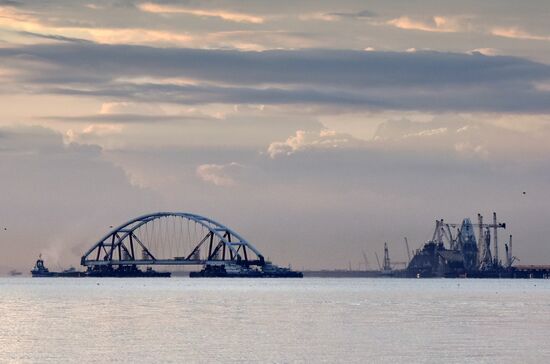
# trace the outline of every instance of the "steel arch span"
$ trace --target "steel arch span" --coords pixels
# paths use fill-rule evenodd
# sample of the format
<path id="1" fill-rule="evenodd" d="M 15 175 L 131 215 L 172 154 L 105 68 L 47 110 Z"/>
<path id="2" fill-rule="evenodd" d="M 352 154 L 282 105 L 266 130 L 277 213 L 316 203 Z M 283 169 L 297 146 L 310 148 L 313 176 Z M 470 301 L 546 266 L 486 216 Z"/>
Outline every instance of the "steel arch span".
<path id="1" fill-rule="evenodd" d="M 92 246 L 81 258 L 81 265 L 93 268 L 99 268 L 103 266 L 167 265 L 201 265 L 215 261 L 235 261 L 245 265 L 256 265 L 261 266 L 265 264 L 264 256 L 256 248 L 237 233 L 228 227 L 209 218 L 195 214 L 182 212 L 158 212 L 137 217 L 113 229 Z"/>

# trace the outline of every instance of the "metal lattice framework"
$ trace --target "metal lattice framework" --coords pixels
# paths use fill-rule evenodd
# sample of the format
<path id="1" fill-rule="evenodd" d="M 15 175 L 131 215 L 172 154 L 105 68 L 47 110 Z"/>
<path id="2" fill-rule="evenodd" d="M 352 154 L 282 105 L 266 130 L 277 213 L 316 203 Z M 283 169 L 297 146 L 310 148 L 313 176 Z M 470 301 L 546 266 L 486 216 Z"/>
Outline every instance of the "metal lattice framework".
<path id="1" fill-rule="evenodd" d="M 84 254 L 81 259 L 81 265 L 92 267 L 97 266 L 150 265 L 200 265 L 214 261 L 236 261 L 242 264 L 251 265 L 264 265 L 264 257 L 256 248 L 233 230 L 209 218 L 195 214 L 179 212 L 158 212 L 137 217 L 113 229 Z M 170 245 L 180 253 L 183 238 L 186 232 L 189 237 L 188 245 L 189 249 L 183 256 L 167 256 L 161 253 L 165 247 Z M 174 231 L 173 236 L 157 228 L 162 221 L 168 221 L 166 230 Z M 194 227 L 195 239 L 191 238 L 191 231 Z M 182 234 L 175 234 L 178 230 Z M 186 224 L 187 229 L 184 233 Z"/>

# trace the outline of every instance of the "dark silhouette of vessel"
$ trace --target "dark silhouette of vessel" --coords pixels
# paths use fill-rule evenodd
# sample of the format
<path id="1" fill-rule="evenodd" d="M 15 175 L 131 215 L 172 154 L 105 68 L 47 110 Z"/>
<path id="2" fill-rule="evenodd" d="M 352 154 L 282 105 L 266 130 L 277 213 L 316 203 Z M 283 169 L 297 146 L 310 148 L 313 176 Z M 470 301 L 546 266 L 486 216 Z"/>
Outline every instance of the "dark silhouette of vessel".
<path id="1" fill-rule="evenodd" d="M 87 271 L 85 272 L 85 276 L 90 277 L 104 277 L 127 278 L 141 278 L 139 277 L 148 278 L 167 278 L 171 276 L 171 272 L 159 272 L 149 267 L 144 271 L 140 270 L 136 265 L 122 265 L 117 268 L 110 266 L 99 266 L 89 267 Z"/>
<path id="2" fill-rule="evenodd" d="M 237 262 L 225 261 L 212 261 L 205 264 L 202 270 L 197 272 L 190 272 L 189 276 L 192 278 L 302 278 L 304 273 L 291 270 L 292 269 L 277 266 L 269 262 L 266 262 L 258 268 L 252 268 L 251 266 Z"/>
<path id="3" fill-rule="evenodd" d="M 77 270 L 73 267 L 67 269 L 60 272 L 53 272 L 48 269 L 45 265 L 43 260 L 40 256 L 34 266 L 31 272 L 32 277 L 70 277 L 84 277 L 86 273 Z"/>
<path id="4" fill-rule="evenodd" d="M 58 272 L 52 272 L 45 266 L 44 261 L 40 256 L 31 271 L 32 277 L 63 277 L 67 278 L 86 277 L 118 277 L 122 278 L 145 277 L 171 277 L 171 272 L 158 272 L 149 267 L 144 271 L 141 270 L 134 265 L 126 266 L 122 266 L 118 268 L 113 268 L 112 266 L 98 267 L 94 269 L 89 269 L 84 272 L 76 270 L 74 267 Z"/>
<path id="5" fill-rule="evenodd" d="M 31 273 L 32 277 L 54 277 L 55 273 L 54 272 L 50 272 L 48 268 L 45 267 L 43 259 L 42 259 L 40 255 L 39 257 L 35 263 L 34 267 L 31 269 Z"/>

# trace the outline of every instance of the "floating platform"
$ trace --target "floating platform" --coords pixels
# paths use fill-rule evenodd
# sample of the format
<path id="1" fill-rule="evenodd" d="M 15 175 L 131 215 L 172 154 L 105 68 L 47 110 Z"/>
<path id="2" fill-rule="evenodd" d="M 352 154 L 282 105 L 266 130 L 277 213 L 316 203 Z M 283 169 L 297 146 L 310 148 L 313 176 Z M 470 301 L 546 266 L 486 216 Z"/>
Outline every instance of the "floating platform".
<path id="1" fill-rule="evenodd" d="M 171 272 L 159 272 L 149 268 L 143 271 L 134 266 L 119 266 L 118 268 L 114 268 L 111 266 L 103 266 L 95 267 L 86 271 L 79 271 L 74 268 L 70 268 L 60 272 L 56 272 L 50 271 L 44 264 L 44 262 L 40 257 L 36 262 L 31 272 L 32 277 L 39 278 L 48 278 L 50 277 L 65 278 L 96 277 L 117 277 L 121 278 L 158 277 L 171 277 Z"/>
<path id="2" fill-rule="evenodd" d="M 171 277 L 171 272 L 160 272 L 156 271 L 149 267 L 144 271 L 140 270 L 135 266 L 121 266 L 117 268 L 114 268 L 110 266 L 100 266 L 93 269 L 89 269 L 83 274 L 87 277 L 103 277 L 126 278 L 167 278 Z"/>
<path id="3" fill-rule="evenodd" d="M 225 261 L 221 261 L 219 262 L 213 262 L 205 264 L 202 270 L 197 272 L 190 272 L 189 277 L 194 278 L 303 278 L 303 272 L 294 271 L 288 268 L 279 267 L 268 262 L 258 268 L 253 268 L 248 265 Z"/>

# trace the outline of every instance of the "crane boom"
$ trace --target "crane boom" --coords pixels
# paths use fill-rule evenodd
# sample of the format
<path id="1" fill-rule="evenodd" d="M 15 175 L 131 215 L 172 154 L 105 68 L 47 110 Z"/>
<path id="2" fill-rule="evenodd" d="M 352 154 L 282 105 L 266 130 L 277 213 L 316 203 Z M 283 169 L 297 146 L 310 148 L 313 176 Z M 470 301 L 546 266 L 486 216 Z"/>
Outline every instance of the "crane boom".
<path id="1" fill-rule="evenodd" d="M 408 262 L 412 261 L 411 260 L 410 250 L 409 248 L 408 241 L 407 237 L 404 237 L 404 239 L 406 247 L 408 258 Z"/>
<path id="2" fill-rule="evenodd" d="M 366 272 L 368 269 L 368 261 L 367 256 L 364 250 L 362 250 L 362 254 L 364 259 L 365 269 Z"/>

